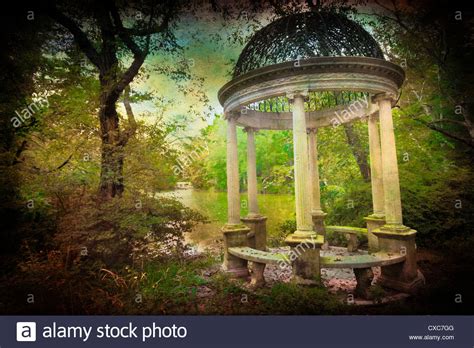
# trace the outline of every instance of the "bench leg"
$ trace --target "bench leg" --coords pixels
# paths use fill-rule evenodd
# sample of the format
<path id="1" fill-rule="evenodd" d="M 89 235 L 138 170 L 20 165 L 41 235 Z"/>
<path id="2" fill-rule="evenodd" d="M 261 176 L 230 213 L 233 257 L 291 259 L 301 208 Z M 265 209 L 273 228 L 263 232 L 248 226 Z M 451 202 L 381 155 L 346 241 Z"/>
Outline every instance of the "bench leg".
<path id="1" fill-rule="evenodd" d="M 359 246 L 359 242 L 357 237 L 356 235 L 351 233 L 351 234 L 346 235 L 346 237 L 348 240 L 347 251 L 349 252 L 353 252 L 357 251 Z"/>
<path id="2" fill-rule="evenodd" d="M 261 287 L 265 285 L 264 272 L 264 270 L 266 265 L 267 264 L 263 263 L 252 262 L 250 269 L 251 273 L 251 280 L 250 285 L 252 288 L 256 288 Z"/>
<path id="3" fill-rule="evenodd" d="M 355 296 L 366 299 L 370 299 L 370 292 L 369 292 L 374 276 L 373 272 L 371 268 L 363 268 L 359 269 L 355 268 L 353 269 L 357 282 L 355 290 Z"/>

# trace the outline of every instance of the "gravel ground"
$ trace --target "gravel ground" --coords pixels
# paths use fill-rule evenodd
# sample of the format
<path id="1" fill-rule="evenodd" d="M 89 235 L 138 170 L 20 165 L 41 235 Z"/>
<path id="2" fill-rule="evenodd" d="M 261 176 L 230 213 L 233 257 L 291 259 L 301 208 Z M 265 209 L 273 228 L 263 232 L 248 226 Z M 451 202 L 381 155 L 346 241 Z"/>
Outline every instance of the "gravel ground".
<path id="1" fill-rule="evenodd" d="M 321 271 L 321 277 L 324 285 L 331 293 L 344 292 L 349 293 L 353 291 L 356 285 L 356 280 L 352 269 L 323 269 Z M 280 265 L 272 265 L 270 264 L 266 266 L 264 275 L 268 285 L 270 286 L 276 282 L 289 282 L 292 275 L 291 267 L 280 267 Z M 337 256 L 360 255 L 368 253 L 360 249 L 356 252 L 348 252 L 346 248 L 340 247 L 331 247 L 326 250 L 321 250 L 321 256 Z M 279 248 L 270 248 L 270 251 L 289 254 L 290 250 L 289 247 L 283 247 Z M 380 275 L 380 267 L 373 268 L 375 277 L 374 280 Z"/>

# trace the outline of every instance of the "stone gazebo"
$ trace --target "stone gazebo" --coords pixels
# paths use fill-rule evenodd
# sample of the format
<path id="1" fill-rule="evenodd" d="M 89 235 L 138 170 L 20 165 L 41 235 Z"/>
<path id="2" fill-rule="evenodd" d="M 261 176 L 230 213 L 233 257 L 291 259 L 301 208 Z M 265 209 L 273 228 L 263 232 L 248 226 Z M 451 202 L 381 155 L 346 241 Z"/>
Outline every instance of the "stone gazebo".
<path id="1" fill-rule="evenodd" d="M 396 149 L 391 109 L 404 79 L 404 71 L 398 66 L 385 60 L 382 51 L 373 37 L 358 24 L 340 14 L 322 11 L 300 13 L 278 19 L 256 33 L 243 50 L 235 67 L 233 79 L 220 89 L 219 96 L 227 122 L 227 166 L 228 222 L 223 228 L 225 247 L 223 269 L 237 276 L 248 276 L 248 261 L 252 262 L 252 284 L 262 285 L 265 264 L 289 261 L 285 256 L 266 252 L 266 217 L 260 214 L 257 201 L 257 182 L 255 144 L 255 131 L 293 129 L 296 224 L 297 228 L 285 241 L 298 257 L 291 260 L 294 278 L 301 283 L 311 282 L 319 276 L 321 268 L 353 268 L 358 282 L 356 293 L 364 297 L 373 277 L 371 267 L 382 266 L 382 273 L 377 282 L 383 286 L 403 292 L 413 292 L 424 280 L 417 268 L 416 261 L 415 230 L 403 225 Z M 317 130 L 322 127 L 334 127 L 368 117 L 373 214 L 367 217 L 367 229 L 324 225 L 325 212 L 321 210 L 317 150 Z M 351 238 L 361 231 L 368 234 L 369 254 L 338 258 L 320 257 L 320 249 L 325 243 L 325 229 L 348 234 Z M 237 137 L 237 126 L 243 127 L 247 134 L 248 190 L 249 214 L 245 217 L 240 217 L 240 206 Z"/>

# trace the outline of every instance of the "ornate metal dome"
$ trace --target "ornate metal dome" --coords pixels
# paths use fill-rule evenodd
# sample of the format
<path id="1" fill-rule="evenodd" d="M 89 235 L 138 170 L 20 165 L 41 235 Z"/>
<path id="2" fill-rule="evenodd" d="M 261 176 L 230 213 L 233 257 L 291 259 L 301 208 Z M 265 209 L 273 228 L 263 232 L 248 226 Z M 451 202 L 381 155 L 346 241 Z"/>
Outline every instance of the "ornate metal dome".
<path id="1" fill-rule="evenodd" d="M 377 42 L 363 27 L 343 15 L 332 12 L 319 11 L 321 12 L 307 12 L 290 15 L 279 19 L 258 31 L 247 44 L 240 55 L 234 70 L 233 77 L 237 77 L 252 70 L 273 64 L 315 57 L 350 56 L 363 56 L 384 59 L 383 54 Z"/>

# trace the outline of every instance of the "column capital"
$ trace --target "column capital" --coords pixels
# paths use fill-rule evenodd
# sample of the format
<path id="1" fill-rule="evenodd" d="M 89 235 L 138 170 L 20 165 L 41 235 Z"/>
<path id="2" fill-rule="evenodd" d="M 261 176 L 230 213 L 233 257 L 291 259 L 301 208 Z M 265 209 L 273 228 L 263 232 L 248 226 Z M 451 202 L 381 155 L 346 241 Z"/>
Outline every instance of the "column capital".
<path id="1" fill-rule="evenodd" d="M 301 96 L 302 97 L 306 100 L 307 99 L 309 95 L 309 91 L 307 89 L 305 90 L 297 90 L 289 92 L 286 93 L 286 97 L 291 101 L 295 99 L 295 97 Z"/>
<path id="2" fill-rule="evenodd" d="M 397 99 L 395 94 L 389 93 L 380 93 L 373 96 L 372 97 L 372 101 L 373 103 L 377 103 L 382 100 L 388 100 L 390 101 L 392 105 L 394 105 Z"/>
<path id="3" fill-rule="evenodd" d="M 243 131 L 247 133 L 250 132 L 257 133 L 258 131 L 258 129 L 253 127 L 247 127 L 249 126 L 245 127 L 244 126 Z"/>
<path id="4" fill-rule="evenodd" d="M 380 111 L 377 111 L 367 116 L 368 120 L 379 120 L 380 117 L 379 112 Z"/>
<path id="5" fill-rule="evenodd" d="M 226 111 L 224 114 L 224 119 L 227 120 L 232 120 L 230 119 L 236 120 L 240 117 L 240 113 L 236 111 Z"/>

